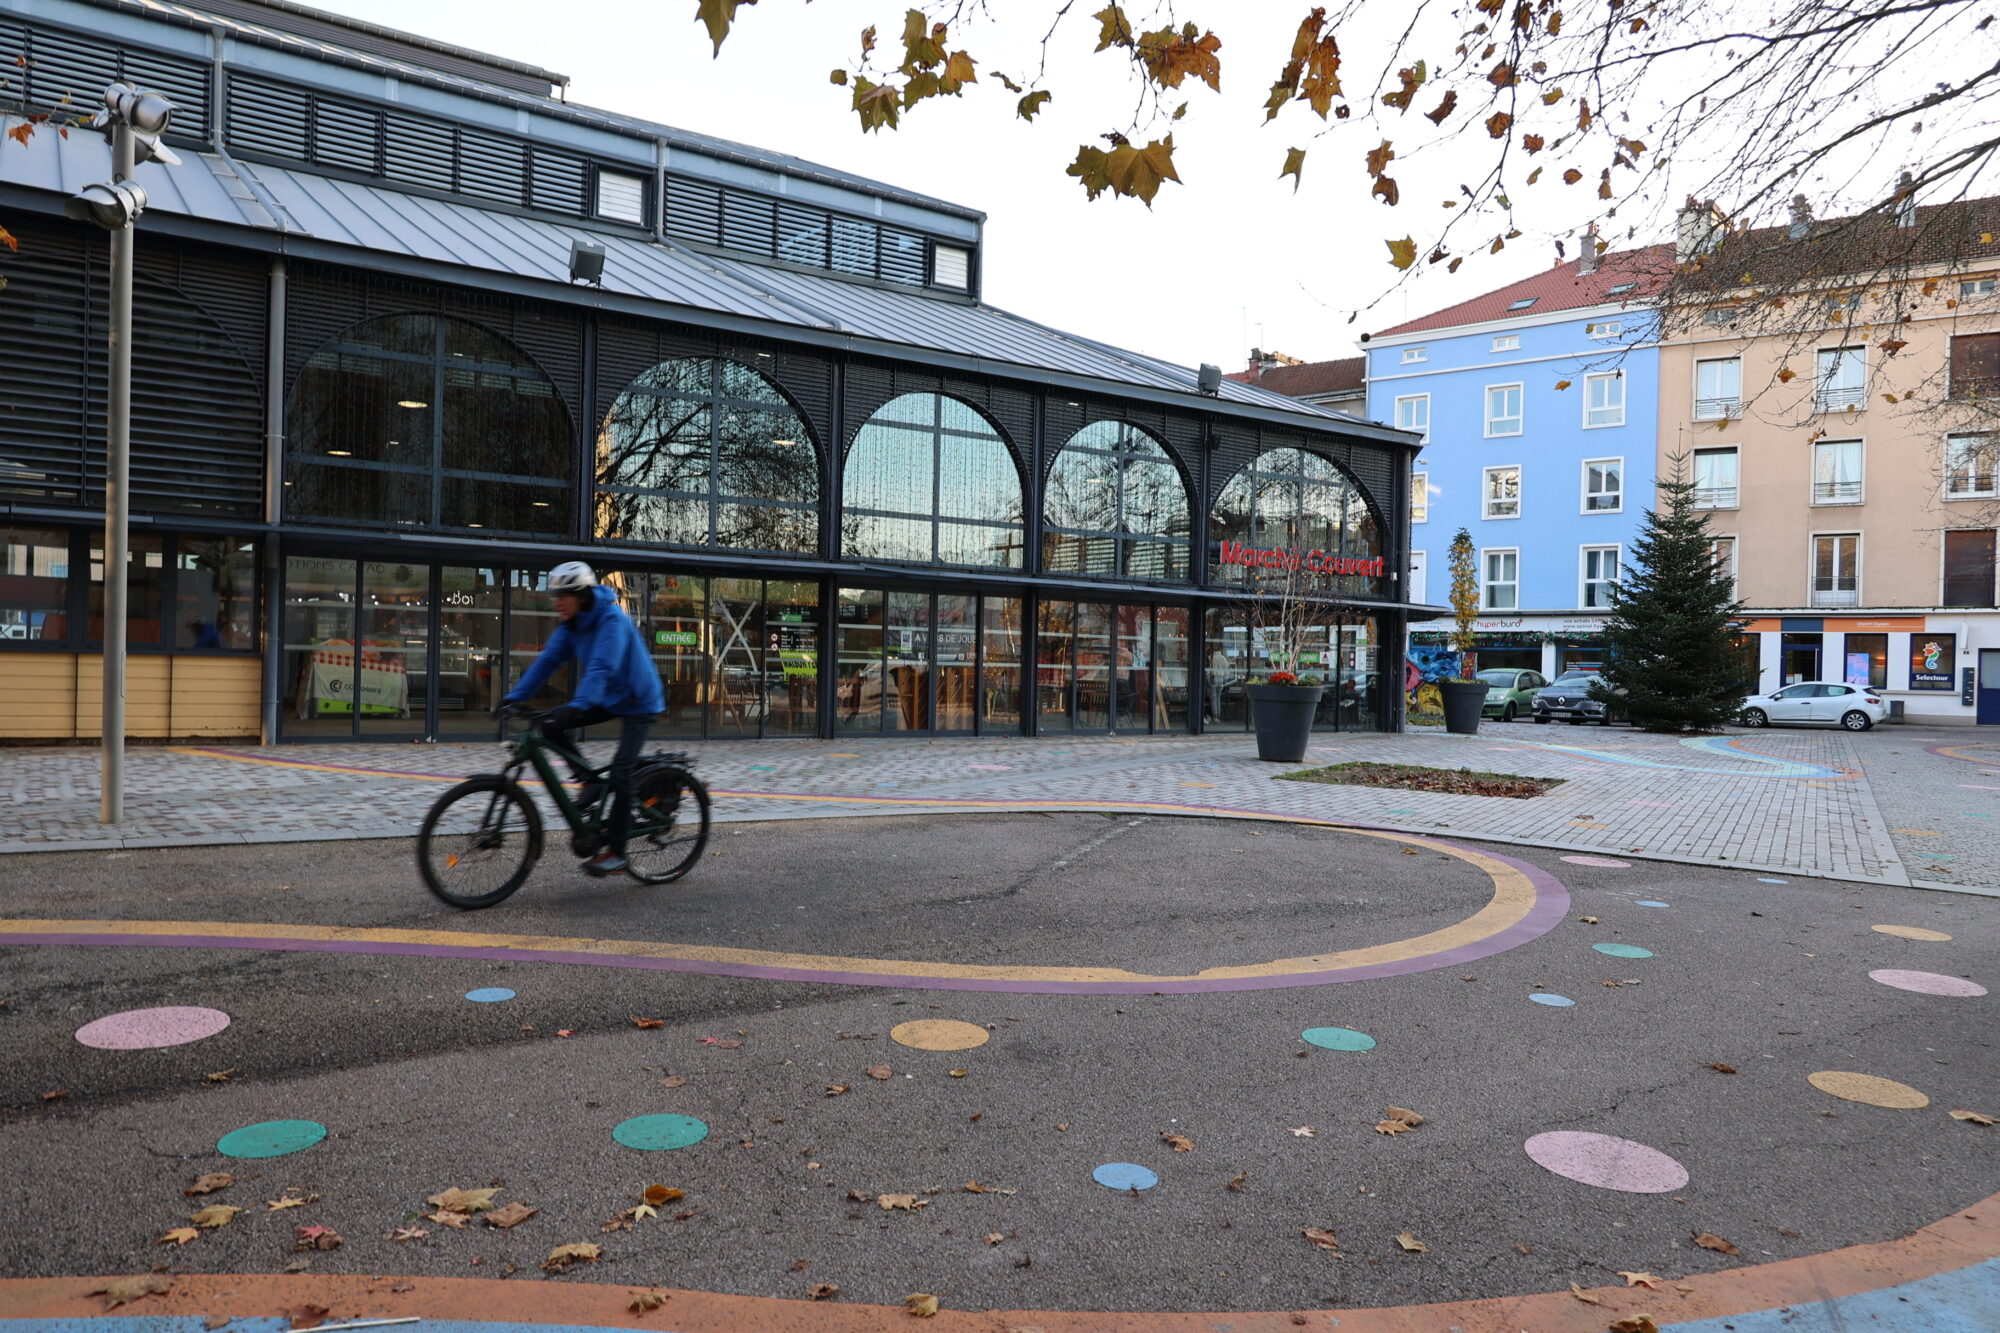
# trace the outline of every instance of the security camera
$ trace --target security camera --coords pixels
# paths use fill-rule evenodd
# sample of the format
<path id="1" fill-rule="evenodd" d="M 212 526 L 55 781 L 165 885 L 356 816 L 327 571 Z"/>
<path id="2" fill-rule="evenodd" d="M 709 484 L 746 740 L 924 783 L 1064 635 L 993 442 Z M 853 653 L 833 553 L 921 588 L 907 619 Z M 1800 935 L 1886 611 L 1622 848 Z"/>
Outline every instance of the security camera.
<path id="1" fill-rule="evenodd" d="M 64 202 L 64 212 L 71 220 L 93 223 L 109 231 L 118 231 L 130 226 L 146 208 L 147 196 L 143 188 L 135 183 L 90 184 Z"/>

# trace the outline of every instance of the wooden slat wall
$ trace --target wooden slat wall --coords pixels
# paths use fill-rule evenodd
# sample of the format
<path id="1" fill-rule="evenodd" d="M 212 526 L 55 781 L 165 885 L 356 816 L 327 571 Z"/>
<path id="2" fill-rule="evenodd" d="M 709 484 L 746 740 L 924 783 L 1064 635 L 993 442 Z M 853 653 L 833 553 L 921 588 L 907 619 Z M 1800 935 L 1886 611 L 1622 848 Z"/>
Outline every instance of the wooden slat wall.
<path id="1" fill-rule="evenodd" d="M 134 656 L 127 661 L 127 736 L 143 739 L 256 736 L 259 730 L 260 664 L 255 657 L 185 656 Z M 102 714 L 102 655 L 0 653 L 0 694 L 7 698 L 16 715 L 8 730 L 10 739 L 33 740 L 95 739 L 100 735 Z"/>

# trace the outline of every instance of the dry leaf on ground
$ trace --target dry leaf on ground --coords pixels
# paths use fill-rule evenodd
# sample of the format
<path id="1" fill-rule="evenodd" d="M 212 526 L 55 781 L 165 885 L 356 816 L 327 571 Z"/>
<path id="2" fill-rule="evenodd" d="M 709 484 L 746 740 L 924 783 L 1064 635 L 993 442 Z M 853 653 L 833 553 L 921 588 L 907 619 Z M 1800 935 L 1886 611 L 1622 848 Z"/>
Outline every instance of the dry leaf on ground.
<path id="1" fill-rule="evenodd" d="M 1573 1281 L 1570 1285 L 1570 1293 L 1576 1300 L 1595 1305 L 1603 1305 L 1603 1299 L 1585 1290 Z"/>
<path id="2" fill-rule="evenodd" d="M 234 1068 L 211 1072 L 205 1075 L 205 1081 L 213 1083 L 220 1083 L 229 1081 L 238 1070 Z"/>
<path id="3" fill-rule="evenodd" d="M 635 1313 L 644 1313 L 658 1308 L 668 1300 L 667 1294 L 655 1291 L 635 1291 L 630 1293 L 631 1298 L 628 1304 L 628 1311 Z"/>
<path id="4" fill-rule="evenodd" d="M 877 1080 L 887 1080 L 893 1077 L 893 1071 L 891 1067 L 885 1064 L 869 1067 L 865 1071 L 870 1078 Z"/>
<path id="5" fill-rule="evenodd" d="M 1640 1286 L 1655 1291 L 1664 1290 L 1662 1280 L 1647 1272 L 1636 1272 L 1619 1270 L 1618 1275 L 1625 1278 L 1628 1287 Z"/>
<path id="6" fill-rule="evenodd" d="M 1425 1119 L 1422 1115 L 1412 1110 L 1391 1105 L 1385 1109 L 1385 1118 L 1400 1121 L 1413 1128 L 1424 1123 Z"/>
<path id="7" fill-rule="evenodd" d="M 819 1301 L 831 1299 L 838 1294 L 840 1289 L 838 1285 L 833 1283 L 817 1283 L 809 1287 L 808 1294 L 810 1300 Z"/>
<path id="8" fill-rule="evenodd" d="M 1245 1182 L 1247 1178 L 1247 1173 L 1240 1173 L 1226 1183 L 1225 1188 L 1232 1192 L 1243 1192 Z"/>
<path id="9" fill-rule="evenodd" d="M 841 1096 L 851 1091 L 851 1085 L 841 1084 L 832 1084 L 826 1086 L 824 1095 L 829 1098 Z"/>
<path id="10" fill-rule="evenodd" d="M 1429 1246 L 1425 1243 L 1415 1238 L 1413 1234 L 1405 1232 L 1396 1236 L 1396 1241 L 1404 1251 L 1421 1253 L 1428 1252 Z"/>
<path id="11" fill-rule="evenodd" d="M 518 1201 L 514 1201 L 484 1215 L 483 1220 L 487 1226 L 505 1229 L 513 1227 L 529 1219 L 539 1210 Z"/>
<path id="12" fill-rule="evenodd" d="M 685 1076 L 673 1075 L 658 1081 L 663 1087 L 674 1088 L 684 1086 L 688 1081 Z"/>
<path id="13" fill-rule="evenodd" d="M 982 1237 L 983 1242 L 989 1246 L 996 1245 L 1004 1241 L 1005 1237 L 1003 1233 L 995 1232 L 985 1233 Z"/>
<path id="14" fill-rule="evenodd" d="M 183 1191 L 184 1197 L 194 1197 L 212 1193 L 234 1184 L 234 1177 L 227 1173 L 209 1173 L 201 1176 L 188 1188 Z"/>
<path id="15" fill-rule="evenodd" d="M 960 1188 L 965 1192 L 980 1194 L 994 1194 L 1011 1196 L 1018 1193 L 1018 1189 L 988 1186 L 974 1179 L 968 1182 Z"/>
<path id="16" fill-rule="evenodd" d="M 109 1310 L 140 1299 L 147 1295 L 165 1294 L 173 1286 L 173 1277 L 163 1274 L 150 1273 L 113 1279 L 87 1293 L 89 1295 L 100 1295 L 105 1298 L 104 1309 Z"/>
<path id="17" fill-rule="evenodd" d="M 429 1197 L 427 1202 L 443 1212 L 469 1214 L 491 1210 L 495 1207 L 493 1197 L 499 1192 L 498 1188 L 467 1190 L 453 1187 Z"/>
<path id="18" fill-rule="evenodd" d="M 740 1040 L 729 1038 L 704 1037 L 697 1039 L 699 1043 L 721 1049 L 739 1049 L 744 1043 Z"/>
<path id="19" fill-rule="evenodd" d="M 281 1198 L 274 1200 L 267 1200 L 267 1212 L 273 1212 L 301 1206 L 317 1201 L 320 1196 L 309 1194 L 288 1194 Z"/>
<path id="20" fill-rule="evenodd" d="M 1195 1145 L 1192 1139 L 1184 1135 L 1161 1131 L 1160 1139 L 1176 1152 L 1192 1151 Z"/>
<path id="21" fill-rule="evenodd" d="M 599 1245 L 586 1241 L 555 1246 L 542 1265 L 543 1270 L 561 1273 L 571 1265 L 582 1262 L 597 1262 L 601 1257 L 602 1251 Z"/>
<path id="22" fill-rule="evenodd" d="M 1695 1244 L 1703 1248 L 1733 1256 L 1741 1253 L 1738 1247 L 1725 1239 L 1711 1233 L 1692 1233 Z"/>
<path id="23" fill-rule="evenodd" d="M 913 1317 L 931 1317 L 937 1314 L 939 1305 L 937 1296 L 926 1293 L 913 1293 L 906 1296 L 906 1308 Z"/>
<path id="24" fill-rule="evenodd" d="M 329 1313 L 328 1307 L 309 1301 L 287 1308 L 286 1312 L 290 1321 L 290 1327 L 295 1330 L 311 1329 L 319 1326 Z"/>
<path id="25" fill-rule="evenodd" d="M 1660 1333 L 1659 1327 L 1649 1314 L 1640 1314 L 1620 1319 L 1609 1325 L 1609 1333 Z"/>
<path id="26" fill-rule="evenodd" d="M 885 1193 L 878 1196 L 875 1200 L 880 1208 L 885 1211 L 896 1210 L 917 1211 L 929 1204 L 930 1200 L 918 1198 L 915 1194 L 893 1194 Z"/>
<path id="27" fill-rule="evenodd" d="M 339 1248 L 343 1243 L 343 1238 L 329 1226 L 315 1224 L 296 1228 L 295 1250 L 317 1250 L 324 1251 Z"/>
<path id="28" fill-rule="evenodd" d="M 199 1237 L 199 1232 L 193 1227 L 178 1227 L 169 1230 L 158 1239 L 158 1244 L 171 1244 L 183 1246 Z"/>
<path id="29" fill-rule="evenodd" d="M 636 1016 L 630 1016 L 630 1022 L 636 1027 L 642 1029 L 650 1029 L 659 1028 L 665 1026 L 665 1020 L 656 1018 L 648 1018 Z"/>
<path id="30" fill-rule="evenodd" d="M 1378 1122 L 1374 1127 L 1376 1132 L 1386 1135 L 1393 1136 L 1397 1134 L 1410 1131 L 1412 1127 L 1404 1121 L 1391 1119 Z"/>
<path id="31" fill-rule="evenodd" d="M 50 1102 L 62 1099 L 69 1095 L 70 1089 L 62 1088 L 41 1093 L 41 1101 Z"/>
<path id="32" fill-rule="evenodd" d="M 1996 1117 L 1964 1109 L 1954 1109 L 1949 1114 L 1952 1119 L 1990 1127 L 1996 1123 Z"/>
<path id="33" fill-rule="evenodd" d="M 949 1071 L 949 1076 L 955 1079 L 967 1077 L 969 1070 L 962 1068 L 954 1068 Z"/>
<path id="34" fill-rule="evenodd" d="M 647 1218 L 657 1218 L 658 1214 L 657 1209 L 651 1205 L 642 1203 L 628 1210 L 626 1214 L 634 1222 Z"/>
<path id="35" fill-rule="evenodd" d="M 1732 1075 L 1738 1072 L 1735 1068 L 1724 1063 L 1712 1062 L 1706 1066 L 1717 1072 L 1728 1075 Z"/>
<path id="36" fill-rule="evenodd" d="M 1288 1132 L 1295 1136 L 1302 1137 L 1312 1137 L 1316 1136 L 1316 1130 L 1310 1126 L 1291 1127 Z"/>
<path id="37" fill-rule="evenodd" d="M 1599 918 L 1595 916 L 1580 916 L 1579 921 L 1584 924 L 1598 924 Z"/>
<path id="38" fill-rule="evenodd" d="M 643 1196 L 646 1203 L 655 1207 L 684 1198 L 684 1191 L 656 1184 L 645 1189 Z"/>
<path id="39" fill-rule="evenodd" d="M 425 1238 L 430 1234 L 430 1230 L 412 1225 L 406 1225 L 398 1227 L 386 1236 L 393 1242 L 405 1242 Z"/>
<path id="40" fill-rule="evenodd" d="M 874 1201 L 875 1196 L 867 1191 L 856 1189 L 850 1189 L 846 1196 L 849 1201 L 865 1203 Z"/>
<path id="41" fill-rule="evenodd" d="M 1320 1228 L 1302 1228 L 1300 1234 L 1316 1247 L 1329 1252 L 1337 1252 L 1338 1248 L 1337 1238 L 1331 1231 Z"/>
<path id="42" fill-rule="evenodd" d="M 425 1219 L 455 1230 L 465 1228 L 469 1220 L 468 1214 L 456 1213 L 439 1210 L 428 1214 L 424 1214 Z"/>
<path id="43" fill-rule="evenodd" d="M 219 1228 L 229 1224 L 237 1215 L 245 1210 L 240 1207 L 229 1205 L 211 1205 L 190 1216 L 189 1220 L 199 1227 L 207 1229 Z"/>

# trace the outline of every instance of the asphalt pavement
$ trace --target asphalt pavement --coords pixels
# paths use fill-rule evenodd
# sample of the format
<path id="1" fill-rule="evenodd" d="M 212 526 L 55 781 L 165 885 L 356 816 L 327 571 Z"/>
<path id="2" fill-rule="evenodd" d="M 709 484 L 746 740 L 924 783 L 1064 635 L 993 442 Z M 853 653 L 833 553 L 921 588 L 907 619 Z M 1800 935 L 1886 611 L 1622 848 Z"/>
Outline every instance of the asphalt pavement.
<path id="1" fill-rule="evenodd" d="M 893 1304 L 920 1290 L 957 1309 L 1242 1310 L 1395 1305 L 1604 1285 L 1633 1270 L 1673 1279 L 1903 1236 L 1994 1192 L 2000 1130 L 1949 1117 L 1956 1107 L 2000 1115 L 1991 997 L 1917 994 L 1869 978 L 1879 968 L 1993 982 L 2000 935 L 1990 900 L 1649 862 L 1596 866 L 1509 846 L 1517 871 L 1453 846 L 1290 824 L 1099 814 L 1000 814 L 723 825 L 694 876 L 661 889 L 587 880 L 557 854 L 504 906 L 459 914 L 422 891 L 407 840 L 18 855 L 0 862 L 8 920 L 219 923 L 165 943 L 36 943 L 0 947 L 1 1272 L 20 1277 L 145 1271 L 546 1277 L 539 1267 L 556 1244 L 598 1242 L 603 1259 L 560 1278 L 799 1298 L 830 1282 L 841 1300 Z M 1652 1147 L 1686 1168 L 1687 1184 L 1658 1194 L 1599 1188 L 1545 1170 L 1523 1144 L 1556 1130 L 1608 1135 Z M 213 1007 L 232 1020 L 219 1035 L 162 1050 L 93 1050 L 72 1034 L 104 1015 L 163 1005 Z M 450 1187 L 488 1188 L 539 1211 L 515 1228 L 425 1222 L 427 1198 Z M 228 1159 L 215 1146 L 232 1129 L 284 1118 L 325 1124 L 325 1141 L 288 1157 Z M 1838 1099 L 1807 1081 L 1816 1071 L 1864 1072 L 1918 1089 L 1929 1105 L 1903 1111 Z M 708 1129 L 693 1146 L 644 1153 L 612 1140 L 621 1122 L 656 1113 L 695 1117 Z M 1511 890 L 1565 909 L 1479 950 L 1456 946 Z M 988 1034 L 971 1050 L 912 1050 L 889 1033 L 916 1019 L 957 1020 Z M 1353 981 L 1310 983 L 1320 960 L 1403 953 L 1403 962 Z M 849 985 L 855 967 L 884 961 L 973 979 L 955 990 L 889 970 L 893 985 Z M 1081 994 L 1049 993 L 1051 968 L 1159 979 Z M 212 1202 L 248 1210 L 183 1246 L 158 1241 Z M 390 934 L 478 937 L 480 954 L 394 952 Z M 627 1229 L 600 1230 L 657 1183 L 685 1194 Z M 1159 1178 L 1144 1192 L 1106 1188 L 1091 1173 L 1108 1163 L 1137 1163 Z M 653 969 L 652 943 L 690 949 L 722 972 Z M 1370 1050 L 1325 1050 L 1300 1036 L 1329 1026 L 1367 1034 Z M 338 1249 L 295 1251 L 299 1225 L 333 1227 Z M 196 1199 L 182 1190 L 218 1170 L 237 1183 Z M 1381 1133 L 1392 1106 L 1422 1114 L 1416 1129 Z M 1882 934 L 1878 924 L 1942 933 L 1945 941 Z M 515 991 L 497 1004 L 467 1001 L 481 987 Z"/>

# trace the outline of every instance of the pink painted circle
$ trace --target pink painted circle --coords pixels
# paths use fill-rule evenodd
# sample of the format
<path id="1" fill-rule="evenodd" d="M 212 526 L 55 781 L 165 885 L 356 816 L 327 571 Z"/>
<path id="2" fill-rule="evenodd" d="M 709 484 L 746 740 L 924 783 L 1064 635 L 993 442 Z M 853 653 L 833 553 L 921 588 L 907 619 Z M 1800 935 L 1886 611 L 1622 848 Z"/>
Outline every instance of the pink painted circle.
<path id="1" fill-rule="evenodd" d="M 76 1040 L 87 1047 L 110 1050 L 132 1050 L 170 1047 L 204 1039 L 220 1033 L 230 1025 L 230 1016 L 217 1009 L 186 1006 L 168 1006 L 126 1011 L 105 1016 L 82 1026 L 75 1033 Z"/>
<path id="2" fill-rule="evenodd" d="M 1687 1171 L 1673 1158 L 1651 1147 L 1626 1139 L 1594 1133 L 1561 1131 L 1538 1134 L 1528 1139 L 1523 1148 L 1536 1163 L 1555 1174 L 1595 1187 L 1637 1193 L 1669 1193 L 1684 1187 L 1689 1179 Z"/>
<path id="3" fill-rule="evenodd" d="M 1559 859 L 1568 863 L 1589 866 L 1615 868 L 1629 868 L 1630 863 L 1616 859 L 1586 855 L 1563 855 Z"/>
<path id="4" fill-rule="evenodd" d="M 1968 980 L 1940 974 L 1902 969 L 1880 969 L 1869 972 L 1870 978 L 1884 985 L 1903 990 L 1938 996 L 1959 997 L 1979 997 L 1989 993 L 1986 988 Z"/>

